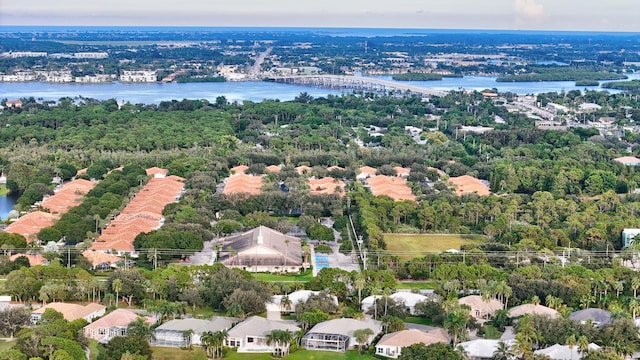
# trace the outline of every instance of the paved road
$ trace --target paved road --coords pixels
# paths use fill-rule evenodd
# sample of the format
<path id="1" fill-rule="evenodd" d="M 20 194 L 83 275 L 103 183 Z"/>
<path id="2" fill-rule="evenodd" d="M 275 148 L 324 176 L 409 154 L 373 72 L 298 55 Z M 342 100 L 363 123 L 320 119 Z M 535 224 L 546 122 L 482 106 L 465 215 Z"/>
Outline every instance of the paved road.
<path id="1" fill-rule="evenodd" d="M 256 79 L 260 78 L 261 71 L 261 67 L 266 57 L 270 54 L 273 49 L 273 47 L 269 47 L 263 52 L 258 55 L 254 64 L 249 71 L 249 78 L 253 78 Z"/>
<path id="2" fill-rule="evenodd" d="M 210 241 L 204 242 L 204 246 L 202 251 L 193 254 L 188 261 L 181 262 L 185 265 L 213 265 L 216 259 L 215 248 L 215 241 Z"/>

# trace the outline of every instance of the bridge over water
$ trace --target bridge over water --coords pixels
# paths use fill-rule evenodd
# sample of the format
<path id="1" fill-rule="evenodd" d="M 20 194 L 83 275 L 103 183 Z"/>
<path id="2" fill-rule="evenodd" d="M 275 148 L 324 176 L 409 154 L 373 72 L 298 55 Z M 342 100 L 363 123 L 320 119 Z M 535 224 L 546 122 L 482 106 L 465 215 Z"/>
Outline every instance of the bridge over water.
<path id="1" fill-rule="evenodd" d="M 425 96 L 444 96 L 445 92 L 427 88 L 376 78 L 339 75 L 292 75 L 290 76 L 277 76 L 268 78 L 269 81 L 281 83 L 295 84 L 319 87 L 328 88 L 335 88 L 359 90 L 371 92 L 394 92 L 418 94 Z"/>

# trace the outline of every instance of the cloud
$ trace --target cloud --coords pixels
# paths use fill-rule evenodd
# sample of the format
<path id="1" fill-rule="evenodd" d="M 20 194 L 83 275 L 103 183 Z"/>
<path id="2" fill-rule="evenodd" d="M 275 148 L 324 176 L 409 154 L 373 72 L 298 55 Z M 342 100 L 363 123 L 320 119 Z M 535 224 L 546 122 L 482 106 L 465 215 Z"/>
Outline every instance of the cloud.
<path id="1" fill-rule="evenodd" d="M 541 17 L 544 13 L 544 6 L 536 2 L 536 0 L 514 0 L 514 6 L 516 13 L 523 14 L 530 17 Z"/>

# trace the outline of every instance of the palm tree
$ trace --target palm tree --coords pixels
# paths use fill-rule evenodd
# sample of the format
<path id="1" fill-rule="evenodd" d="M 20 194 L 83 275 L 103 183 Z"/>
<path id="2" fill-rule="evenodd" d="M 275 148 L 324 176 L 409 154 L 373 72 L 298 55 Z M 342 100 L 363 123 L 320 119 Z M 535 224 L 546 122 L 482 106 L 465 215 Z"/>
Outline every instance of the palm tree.
<path id="1" fill-rule="evenodd" d="M 292 302 L 288 295 L 283 295 L 280 301 L 281 309 L 281 311 L 290 311 L 291 309 Z"/>
<path id="2" fill-rule="evenodd" d="M 577 341 L 575 334 L 573 334 L 569 337 L 568 337 L 566 341 L 565 341 L 571 351 L 571 356 L 573 359 L 573 347 L 576 345 Z"/>
<path id="3" fill-rule="evenodd" d="M 361 351 L 362 345 L 367 343 L 370 336 L 374 334 L 372 330 L 368 328 L 363 328 L 365 329 L 359 329 L 354 331 L 354 336 L 358 345 L 358 349 L 360 355 Z"/>
<path id="4" fill-rule="evenodd" d="M 280 357 L 285 356 L 288 351 L 290 343 L 293 341 L 293 335 L 290 331 L 284 330 L 272 330 L 266 337 L 266 344 L 269 346 L 274 345 L 274 355 Z"/>
<path id="5" fill-rule="evenodd" d="M 366 280 L 365 276 L 361 273 L 357 273 L 354 283 L 354 286 L 358 292 L 358 303 L 360 307 L 361 305 L 362 300 L 361 298 L 362 294 L 362 290 L 364 290 L 366 286 Z"/>
<path id="6" fill-rule="evenodd" d="M 631 281 L 631 287 L 633 290 L 634 299 L 635 298 L 637 298 L 637 291 L 640 287 L 640 277 L 633 277 Z"/>
<path id="7" fill-rule="evenodd" d="M 626 283 L 622 280 L 618 280 L 613 283 L 613 287 L 616 292 L 616 298 L 619 298 L 620 293 L 624 290 L 624 283 Z"/>
<path id="8" fill-rule="evenodd" d="M 639 312 L 640 310 L 640 302 L 638 302 L 634 297 L 629 303 L 628 307 L 632 314 L 633 319 L 637 318 L 636 317 L 637 312 Z"/>
<path id="9" fill-rule="evenodd" d="M 207 358 L 211 357 L 215 358 L 216 357 L 213 350 L 211 349 L 214 349 L 214 337 L 213 332 L 209 331 L 202 333 L 200 340 L 202 346 L 205 351 Z"/>
<path id="10" fill-rule="evenodd" d="M 586 336 L 584 335 L 578 336 L 577 343 L 579 351 L 581 354 L 585 354 L 588 352 L 589 348 L 589 342 Z"/>
<path id="11" fill-rule="evenodd" d="M 127 330 L 127 336 L 135 336 L 145 338 L 151 342 L 155 341 L 154 331 L 145 323 L 143 319 L 139 318 L 128 325 Z"/>
<path id="12" fill-rule="evenodd" d="M 224 342 L 228 335 L 227 331 L 225 330 L 220 330 L 222 331 L 218 331 L 213 334 L 213 339 L 212 346 L 213 344 L 215 350 L 214 354 L 214 358 L 218 356 L 222 357 L 222 349 Z"/>
<path id="13" fill-rule="evenodd" d="M 465 337 L 470 314 L 459 309 L 457 310 L 451 311 L 446 314 L 444 322 L 444 327 L 449 333 L 452 338 L 453 344 L 455 347 L 459 342 L 459 340 Z"/>
<path id="14" fill-rule="evenodd" d="M 531 303 L 536 306 L 540 304 L 540 298 L 536 295 L 534 295 L 531 299 Z"/>
<path id="15" fill-rule="evenodd" d="M 497 345 L 496 349 L 493 353 L 493 355 L 492 359 L 495 360 L 510 360 L 514 359 L 516 355 L 510 346 L 508 345 L 504 342 L 500 341 Z"/>
<path id="16" fill-rule="evenodd" d="M 118 306 L 119 294 L 123 287 L 123 284 L 121 279 L 114 279 L 111 285 L 112 290 L 116 293 L 116 305 L 115 303 L 116 309 Z"/>
<path id="17" fill-rule="evenodd" d="M 385 288 L 383 291 L 383 295 L 385 302 L 384 312 L 384 316 L 387 316 L 388 304 L 388 299 L 391 294 L 391 289 L 389 288 Z"/>

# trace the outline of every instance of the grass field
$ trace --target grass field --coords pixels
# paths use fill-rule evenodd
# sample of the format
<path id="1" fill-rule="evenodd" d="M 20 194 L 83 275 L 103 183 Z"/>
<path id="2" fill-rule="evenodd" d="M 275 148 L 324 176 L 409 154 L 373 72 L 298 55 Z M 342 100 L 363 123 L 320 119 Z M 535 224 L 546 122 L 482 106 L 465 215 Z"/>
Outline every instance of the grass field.
<path id="1" fill-rule="evenodd" d="M 387 252 L 391 254 L 396 255 L 403 259 L 409 259 L 430 253 L 437 253 L 452 249 L 459 250 L 462 245 L 476 243 L 485 239 L 482 235 L 438 234 L 384 234 L 384 240 L 387 246 Z"/>
<path id="2" fill-rule="evenodd" d="M 375 359 L 371 355 L 365 354 L 360 355 L 357 350 L 350 350 L 345 353 L 341 353 L 325 351 L 317 351 L 299 350 L 281 359 L 290 360 L 364 360 Z M 229 352 L 225 358 L 231 360 L 266 360 L 279 359 L 267 354 L 252 354 Z"/>
<path id="3" fill-rule="evenodd" d="M 432 289 L 436 289 L 438 284 L 434 281 L 409 281 L 405 282 L 401 281 L 398 281 L 396 285 L 397 289 L 421 290 Z"/>
<path id="4" fill-rule="evenodd" d="M 375 359 L 367 354 L 358 354 L 357 350 L 352 350 L 345 353 L 340 353 L 324 351 L 315 351 L 299 350 L 283 358 L 277 358 L 267 353 L 260 353 L 252 354 L 229 351 L 223 359 L 232 360 L 270 360 L 274 359 L 297 360 L 364 360 Z M 195 347 L 191 350 L 183 350 L 175 348 L 163 347 L 152 347 L 154 359 L 159 360 L 206 360 L 206 356 L 203 350 L 199 347 Z"/>
<path id="5" fill-rule="evenodd" d="M 265 273 L 257 273 L 253 274 L 254 278 L 262 281 L 273 282 L 307 282 L 313 279 L 312 273 L 309 269 L 307 272 L 301 274 L 295 275 L 294 274 L 290 275 L 284 275 Z"/>
<path id="6" fill-rule="evenodd" d="M 199 347 L 195 347 L 191 350 L 182 350 L 177 348 L 163 347 L 152 347 L 153 358 L 159 360 L 207 360 L 206 354 L 203 349 Z"/>
<path id="7" fill-rule="evenodd" d="M 432 325 L 432 321 L 430 318 L 414 317 L 408 317 L 403 320 L 407 323 L 410 323 L 422 325 L 426 325 L 430 326 Z"/>
<path id="8" fill-rule="evenodd" d="M 1 196 L 5 195 L 9 193 L 9 191 L 6 186 L 7 185 L 2 184 L 1 186 L 0 184 L 0 196 Z"/>
<path id="9" fill-rule="evenodd" d="M 8 349 L 12 348 L 15 342 L 13 341 L 9 342 L 2 340 L 0 340 L 0 352 L 4 350 L 8 350 Z"/>

